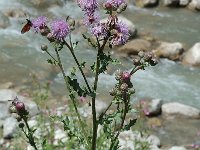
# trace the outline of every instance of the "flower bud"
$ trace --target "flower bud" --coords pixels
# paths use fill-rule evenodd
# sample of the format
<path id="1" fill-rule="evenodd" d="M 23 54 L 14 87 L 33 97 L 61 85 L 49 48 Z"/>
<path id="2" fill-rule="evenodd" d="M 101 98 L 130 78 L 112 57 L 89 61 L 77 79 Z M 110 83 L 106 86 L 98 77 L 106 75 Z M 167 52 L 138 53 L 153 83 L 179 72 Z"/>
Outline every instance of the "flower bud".
<path id="1" fill-rule="evenodd" d="M 15 106 L 13 105 L 12 104 L 9 108 L 9 112 L 12 113 L 16 113 L 17 111 Z"/>
<path id="2" fill-rule="evenodd" d="M 152 58 L 149 63 L 150 63 L 151 66 L 156 66 L 154 65 L 158 64 L 158 60 L 156 58 Z"/>
<path id="3" fill-rule="evenodd" d="M 50 30 L 46 25 L 44 28 L 40 29 L 40 32 L 42 36 L 47 36 L 48 34 L 49 32 L 50 34 Z"/>
<path id="4" fill-rule="evenodd" d="M 48 46 L 43 44 L 42 46 L 41 44 L 41 50 L 43 51 L 47 51 L 48 47 Z"/>
<path id="5" fill-rule="evenodd" d="M 122 73 L 122 80 L 125 82 L 129 82 L 131 77 L 130 73 L 126 71 Z"/>
<path id="6" fill-rule="evenodd" d="M 140 58 L 144 57 L 144 52 L 142 51 L 141 50 L 138 54 L 138 55 Z"/>
<path id="7" fill-rule="evenodd" d="M 139 58 L 135 58 L 133 59 L 133 63 L 135 66 L 139 66 L 141 63 L 140 64 L 140 59 Z"/>
<path id="8" fill-rule="evenodd" d="M 111 3 L 106 2 L 106 3 L 103 4 L 103 7 L 108 10 L 111 10 L 112 8 L 112 7 Z"/>
<path id="9" fill-rule="evenodd" d="M 120 80 L 122 76 L 122 71 L 121 70 L 117 70 L 115 74 L 115 78 L 116 80 Z"/>
<path id="10" fill-rule="evenodd" d="M 15 108 L 16 106 L 17 113 L 22 114 L 25 112 L 25 107 L 24 103 L 19 101 L 16 105 Z"/>
<path id="11" fill-rule="evenodd" d="M 134 94 L 135 93 L 135 89 L 129 89 L 129 94 Z"/>
<path id="12" fill-rule="evenodd" d="M 128 90 L 128 85 L 125 83 L 123 83 L 120 87 L 120 89 L 124 92 Z"/>
<path id="13" fill-rule="evenodd" d="M 47 35 L 47 39 L 51 42 L 54 42 L 55 41 L 54 37 L 52 33 L 50 33 Z"/>
<path id="14" fill-rule="evenodd" d="M 22 123 L 19 123 L 19 128 L 23 128 L 25 126 L 24 123 L 20 122 Z"/>

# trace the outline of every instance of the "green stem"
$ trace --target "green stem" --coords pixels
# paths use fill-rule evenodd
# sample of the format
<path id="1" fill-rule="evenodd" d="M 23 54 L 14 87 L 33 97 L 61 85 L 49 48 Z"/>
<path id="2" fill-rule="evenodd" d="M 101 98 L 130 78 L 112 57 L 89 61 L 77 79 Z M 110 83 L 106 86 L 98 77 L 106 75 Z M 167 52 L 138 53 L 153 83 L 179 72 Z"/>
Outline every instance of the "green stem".
<path id="1" fill-rule="evenodd" d="M 91 94 L 92 92 L 92 91 L 87 80 L 85 75 L 79 62 L 75 55 L 73 47 L 71 42 L 70 41 L 70 45 L 65 41 L 64 40 L 64 44 L 67 46 L 71 53 L 80 71 L 82 75 L 88 89 Z"/>
<path id="2" fill-rule="evenodd" d="M 77 116 L 78 117 L 79 123 L 84 135 L 87 142 L 89 143 L 85 129 L 83 121 L 82 122 L 81 117 L 78 111 L 74 97 L 73 97 L 71 94 L 69 95 L 71 99 Z M 68 79 L 64 71 L 64 69 L 62 65 L 59 53 L 57 49 L 58 48 L 55 48 L 56 56 L 57 54 L 58 64 L 61 70 L 65 83 L 66 87 L 70 94 L 71 93 L 72 91 L 68 83 Z"/>
<path id="3" fill-rule="evenodd" d="M 23 119 L 26 126 L 28 130 L 28 134 L 26 134 L 25 130 L 24 132 L 26 136 L 29 140 L 30 145 L 34 147 L 35 150 L 38 150 L 34 139 L 32 130 L 31 129 L 28 124 L 26 116 L 22 116 L 22 120 Z"/>
<path id="4" fill-rule="evenodd" d="M 128 112 L 128 106 L 127 93 L 124 93 L 123 97 L 124 103 L 124 108 L 122 117 L 122 121 L 119 129 L 113 141 L 112 142 L 112 143 L 109 150 L 112 150 L 116 143 L 116 141 L 124 125 L 125 120 L 127 112 Z"/>

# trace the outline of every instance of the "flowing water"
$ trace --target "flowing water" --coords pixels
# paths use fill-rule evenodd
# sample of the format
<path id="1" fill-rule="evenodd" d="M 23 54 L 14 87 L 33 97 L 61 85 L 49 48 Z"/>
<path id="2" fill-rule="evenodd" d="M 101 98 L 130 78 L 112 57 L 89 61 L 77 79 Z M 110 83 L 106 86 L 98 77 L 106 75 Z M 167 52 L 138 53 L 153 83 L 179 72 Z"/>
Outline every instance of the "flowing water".
<path id="1" fill-rule="evenodd" d="M 30 32 L 23 35 L 21 35 L 20 31 L 26 18 L 9 18 L 11 23 L 9 27 L 5 29 L 0 29 L 0 84 L 10 81 L 18 85 L 23 85 L 25 79 L 30 79 L 29 74 L 40 72 L 43 76 L 43 80 L 50 80 L 53 82 L 52 90 L 57 94 L 64 94 L 61 73 L 57 72 L 55 74 L 46 62 L 47 56 L 40 49 L 40 45 L 48 42 L 40 36 Z M 200 108 L 200 68 L 189 67 L 164 59 L 162 59 L 157 66 L 148 68 L 144 71 L 139 71 L 133 76 L 132 80 L 136 91 L 136 96 L 133 98 L 133 102 L 138 99 L 145 97 L 160 98 L 164 101 L 176 101 L 194 106 Z M 152 9 L 147 9 L 137 8 L 133 6 L 129 6 L 125 14 L 126 17 L 134 22 L 140 32 L 148 32 L 156 36 L 160 40 L 172 42 L 180 42 L 184 43 L 186 50 L 197 42 L 200 42 L 200 30 L 199 26 L 200 22 L 200 14 L 184 9 L 171 9 L 159 7 Z M 68 15 L 75 17 L 81 18 L 81 11 L 74 3 L 69 2 L 63 7 L 53 6 L 49 8 L 41 9 L 36 9 L 29 1 L 11 0 L 0 0 L 0 11 L 4 12 L 9 9 L 21 9 L 30 14 L 30 18 L 41 14 L 51 16 L 65 17 Z M 95 56 L 95 51 L 87 48 L 87 46 L 83 44 L 82 39 L 79 33 L 74 33 L 73 38 L 80 41 L 80 45 L 76 51 L 80 60 L 92 62 Z M 106 93 L 115 83 L 114 73 L 100 75 L 99 93 Z M 62 59 L 64 60 L 66 72 L 67 74 L 75 64 L 71 57 L 69 52 L 63 51 Z M 127 58 L 126 60 L 122 59 L 123 65 L 118 67 L 122 69 L 131 69 L 131 63 Z M 109 99 L 107 95 L 99 94 L 100 99 L 101 98 Z M 47 74 L 44 73 L 50 70 L 52 71 Z M 94 77 L 90 77 L 89 80 L 92 81 Z"/>

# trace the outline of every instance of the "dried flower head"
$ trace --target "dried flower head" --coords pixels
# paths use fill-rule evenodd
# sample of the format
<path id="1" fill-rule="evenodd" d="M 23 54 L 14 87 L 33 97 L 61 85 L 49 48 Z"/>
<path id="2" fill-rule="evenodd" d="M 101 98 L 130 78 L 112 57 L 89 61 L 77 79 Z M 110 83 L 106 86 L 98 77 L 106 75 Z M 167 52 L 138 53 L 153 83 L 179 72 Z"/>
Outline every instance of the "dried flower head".
<path id="1" fill-rule="evenodd" d="M 68 23 L 63 20 L 55 20 L 57 21 L 53 21 L 51 24 L 51 30 L 52 28 L 51 32 L 53 37 L 58 40 L 61 41 L 68 35 L 70 31 L 70 27 L 69 27 Z"/>
<path id="2" fill-rule="evenodd" d="M 45 28 L 46 26 L 47 28 L 47 17 L 43 16 L 41 16 L 37 18 L 32 21 L 32 26 L 35 31 L 36 32 L 40 32 L 40 30 Z"/>

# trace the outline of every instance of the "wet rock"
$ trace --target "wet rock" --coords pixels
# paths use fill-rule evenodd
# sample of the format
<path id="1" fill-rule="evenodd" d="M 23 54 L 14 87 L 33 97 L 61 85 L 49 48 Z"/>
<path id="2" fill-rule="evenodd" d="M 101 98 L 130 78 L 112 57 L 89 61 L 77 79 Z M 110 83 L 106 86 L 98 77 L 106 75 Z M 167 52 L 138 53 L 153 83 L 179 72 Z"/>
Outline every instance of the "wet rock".
<path id="1" fill-rule="evenodd" d="M 189 3 L 188 8 L 190 9 L 200 11 L 200 1 L 198 0 L 193 0 Z"/>
<path id="2" fill-rule="evenodd" d="M 137 55 L 139 51 L 147 51 L 151 50 L 151 43 L 149 41 L 141 39 L 135 39 L 133 40 L 132 40 L 127 43 L 118 49 L 118 51 L 129 55 Z"/>
<path id="3" fill-rule="evenodd" d="M 9 139 L 13 138 L 14 132 L 15 134 L 16 128 L 18 123 L 16 119 L 12 117 L 7 118 L 4 122 L 3 127 L 3 136 L 5 139 Z"/>
<path id="4" fill-rule="evenodd" d="M 186 148 L 181 146 L 174 146 L 169 149 L 170 150 L 186 150 Z"/>
<path id="5" fill-rule="evenodd" d="M 10 24 L 9 18 L 6 16 L 1 12 L 0 13 L 0 19 L 1 17 L 0 22 L 0 28 L 7 28 Z"/>
<path id="6" fill-rule="evenodd" d="M 162 111 L 163 115 L 170 116 L 176 116 L 188 118 L 194 118 L 199 119 L 200 117 L 200 110 L 196 108 L 186 105 L 176 102 L 171 102 L 173 103 L 167 103 L 162 105 Z"/>
<path id="7" fill-rule="evenodd" d="M 146 116 L 156 116 L 161 114 L 161 109 L 162 103 L 163 103 L 161 99 L 153 99 L 151 100 L 141 100 L 140 103 L 143 111 Z"/>
<path id="8" fill-rule="evenodd" d="M 165 42 L 161 42 L 160 46 L 154 50 L 154 54 L 158 57 L 162 57 L 167 58 L 173 60 L 177 60 L 181 57 L 180 56 L 183 52 L 184 51 L 183 46 L 182 44 L 178 42 L 172 43 Z"/>
<path id="9" fill-rule="evenodd" d="M 185 64 L 188 64 L 196 66 L 200 65 L 200 42 L 198 43 L 197 43 L 184 54 L 182 62 Z"/>
<path id="10" fill-rule="evenodd" d="M 143 7 L 152 7 L 157 6 L 159 1 L 157 0 L 138 0 L 139 5 Z"/>
<path id="11" fill-rule="evenodd" d="M 126 18 L 122 16 L 118 16 L 118 21 L 122 21 L 123 23 L 127 24 L 127 25 L 129 29 L 130 38 L 136 36 L 137 30 L 133 22 L 132 22 Z M 103 19 L 102 18 L 101 22 L 106 22 L 107 20 L 107 18 Z"/>
<path id="12" fill-rule="evenodd" d="M 180 0 L 179 5 L 183 7 L 187 6 L 189 4 L 190 0 Z"/>
<path id="13" fill-rule="evenodd" d="M 175 7 L 179 6 L 179 0 L 164 0 L 164 5 L 167 6 L 171 7 Z"/>

